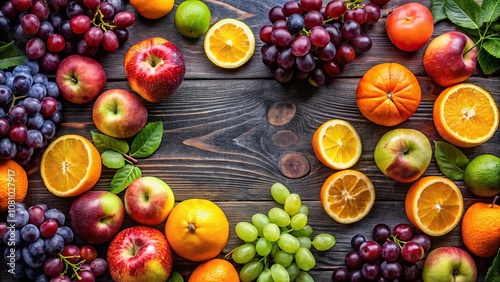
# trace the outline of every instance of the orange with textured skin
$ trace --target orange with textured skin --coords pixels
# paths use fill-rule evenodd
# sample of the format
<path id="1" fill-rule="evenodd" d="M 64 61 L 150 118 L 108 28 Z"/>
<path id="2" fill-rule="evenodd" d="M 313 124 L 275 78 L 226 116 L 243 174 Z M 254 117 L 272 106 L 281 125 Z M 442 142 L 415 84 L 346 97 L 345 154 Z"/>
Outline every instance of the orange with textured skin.
<path id="1" fill-rule="evenodd" d="M 233 265 L 229 261 L 222 259 L 216 258 L 204 262 L 197 266 L 189 278 L 188 282 L 238 282 L 240 281 L 238 272 Z"/>
<path id="2" fill-rule="evenodd" d="M 469 251 L 475 255 L 481 257 L 491 257 L 495 255 L 500 247 L 500 206 L 496 204 L 478 202 L 471 205 L 466 211 L 463 217 L 461 228 L 462 240 Z"/>
<path id="3" fill-rule="evenodd" d="M 174 4 L 174 0 L 130 0 L 130 3 L 139 14 L 144 17 L 148 19 L 158 19 L 170 13 L 173 8 Z"/>
<path id="4" fill-rule="evenodd" d="M 19 164 L 13 160 L 6 160 L 0 161 L 0 213 L 7 212 L 9 204 L 10 205 L 14 203 L 10 202 L 9 201 L 23 202 L 27 193 L 28 189 L 28 179 L 26 171 Z"/>
<path id="5" fill-rule="evenodd" d="M 356 103 L 361 113 L 369 120 L 377 124 L 385 126 L 395 126 L 407 120 L 416 112 L 421 100 L 421 89 L 417 79 L 413 73 L 403 65 L 396 63 L 383 63 L 373 67 L 366 72 L 361 79 L 358 84 L 356 92 Z"/>

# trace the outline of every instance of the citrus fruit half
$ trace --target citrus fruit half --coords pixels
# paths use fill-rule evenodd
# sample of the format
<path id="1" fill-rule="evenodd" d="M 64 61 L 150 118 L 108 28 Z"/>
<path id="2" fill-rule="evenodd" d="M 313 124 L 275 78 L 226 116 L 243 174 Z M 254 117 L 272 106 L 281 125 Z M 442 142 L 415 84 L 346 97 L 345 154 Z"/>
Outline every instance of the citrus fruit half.
<path id="1" fill-rule="evenodd" d="M 362 145 L 360 137 L 357 131 L 351 124 L 346 121 L 337 119 L 332 119 L 321 124 L 313 135 L 312 142 L 313 149 L 316 156 L 324 165 L 337 170 L 346 169 L 352 167 L 360 158 L 362 151 Z"/>
<path id="2" fill-rule="evenodd" d="M 495 101 L 491 95 L 484 89 L 476 85 L 469 83 L 460 83 L 443 90 L 435 101 L 433 111 L 433 118 L 435 126 L 439 134 L 447 141 L 459 147 L 471 147 L 479 145 L 490 139 L 495 133 L 499 125 L 499 111 Z"/>
<path id="3" fill-rule="evenodd" d="M 227 18 L 217 22 L 206 32 L 204 42 L 204 48 L 206 55 L 211 62 L 220 67 L 231 69 L 239 67 L 248 61 L 254 53 L 255 49 L 255 38 L 253 32 L 244 22 L 235 19 Z"/>
<path id="4" fill-rule="evenodd" d="M 375 198 L 375 190 L 372 182 L 366 175 L 358 171 L 349 169 L 337 172 L 328 177 L 322 186 L 320 194 L 320 198 L 323 208 L 328 215 L 338 222 L 345 224 L 356 222 L 360 220 L 368 214 L 374 204 Z"/>
<path id="5" fill-rule="evenodd" d="M 86 138 L 82 136 L 73 134 L 66 134 L 52 141 L 43 154 L 41 159 L 40 170 L 42 179 L 47 189 L 56 196 L 65 197 L 70 197 L 79 195 L 91 189 L 97 182 L 100 177 L 102 167 L 100 154 L 93 144 Z"/>
<path id="6" fill-rule="evenodd" d="M 26 196 L 28 189 L 28 179 L 27 174 L 23 167 L 13 160 L 9 159 L 0 161 L 0 213 L 6 212 L 11 204 L 9 201 L 23 202 Z"/>
<path id="7" fill-rule="evenodd" d="M 226 260 L 218 258 L 214 258 L 204 262 L 197 266 L 190 276 L 188 282 L 240 282 L 239 275 L 233 264 Z"/>
<path id="8" fill-rule="evenodd" d="M 420 179 L 411 186 L 407 193 L 405 200 L 405 209 L 407 217 L 410 222 L 414 227 L 430 236 L 441 236 L 446 234 L 452 230 L 458 224 L 463 212 L 464 206 L 462 193 L 454 182 L 446 178 L 439 176 L 428 176 Z"/>

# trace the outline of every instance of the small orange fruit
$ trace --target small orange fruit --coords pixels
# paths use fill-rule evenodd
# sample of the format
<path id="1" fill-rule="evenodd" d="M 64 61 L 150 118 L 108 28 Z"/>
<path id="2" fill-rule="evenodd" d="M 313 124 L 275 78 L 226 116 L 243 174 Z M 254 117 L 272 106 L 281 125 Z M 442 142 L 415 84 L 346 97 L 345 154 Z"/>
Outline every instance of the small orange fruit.
<path id="1" fill-rule="evenodd" d="M 170 13 L 173 8 L 174 4 L 174 0 L 130 0 L 130 3 L 139 14 L 144 17 L 148 19 L 158 19 Z"/>
<path id="2" fill-rule="evenodd" d="M 323 208 L 328 215 L 338 222 L 345 224 L 356 222 L 360 220 L 368 214 L 374 204 L 375 198 L 375 191 L 372 181 L 364 174 L 355 170 L 343 170 L 333 174 L 327 178 L 322 187 L 320 194 L 320 198 Z"/>
<path id="3" fill-rule="evenodd" d="M 367 71 L 359 81 L 356 92 L 356 103 L 361 113 L 369 120 L 377 124 L 385 126 L 392 126 L 397 125 L 407 120 L 416 112 L 421 100 L 421 89 L 417 79 L 413 73 L 403 65 L 396 63 L 383 63 L 373 67 Z"/>
<path id="4" fill-rule="evenodd" d="M 197 266 L 190 276 L 188 282 L 240 282 L 239 275 L 233 264 L 226 260 L 217 258 L 215 258 L 204 262 Z"/>
<path id="5" fill-rule="evenodd" d="M 229 223 L 225 214 L 221 208 L 210 200 L 193 198 L 182 201 L 171 210 L 165 225 L 165 233 L 168 241 L 172 248 L 179 256 L 192 261 L 204 261 L 216 257 L 223 249 L 227 243 L 229 235 Z"/>
<path id="6" fill-rule="evenodd" d="M 346 121 L 337 119 L 333 119 L 323 123 L 315 132 L 312 139 L 312 145 L 316 156 L 324 165 L 337 170 L 346 169 L 352 167 L 360 158 L 362 151 L 362 145 L 360 137 L 357 131 L 351 124 Z"/>
<path id="7" fill-rule="evenodd" d="M 461 228 L 462 240 L 469 251 L 475 255 L 481 257 L 491 257 L 496 254 L 500 247 L 500 206 L 496 204 L 478 202 L 471 205 L 466 211 L 463 217 Z"/>
<path id="8" fill-rule="evenodd" d="M 487 141 L 494 135 L 498 128 L 499 124 L 499 112 L 497 104 L 491 95 L 481 87 L 470 83 L 460 83 L 443 90 L 434 103 L 433 114 L 433 118 L 435 126 L 439 134 L 447 141 L 459 147 L 471 147 L 479 145 Z"/>
<path id="9" fill-rule="evenodd" d="M 428 176 L 420 179 L 411 186 L 407 193 L 405 200 L 405 209 L 407 217 L 410 222 L 414 227 L 430 236 L 441 236 L 446 234 L 456 227 L 459 222 L 463 212 L 464 206 L 462 193 L 454 182 L 446 178 L 439 176 Z"/>
<path id="10" fill-rule="evenodd" d="M 18 163 L 13 160 L 6 160 L 0 161 L 0 213 L 7 212 L 9 204 L 10 205 L 14 203 L 10 201 L 23 202 L 27 193 L 28 189 L 28 179 L 26 171 Z"/>
<path id="11" fill-rule="evenodd" d="M 211 62 L 220 67 L 229 69 L 233 69 L 241 66 L 251 58 L 255 50 L 255 38 L 251 29 L 243 22 L 238 20 L 227 18 L 217 22 L 206 32 L 204 42 L 204 48 L 206 55 Z"/>
<path id="12" fill-rule="evenodd" d="M 79 195 L 91 189 L 97 182 L 101 175 L 102 166 L 100 154 L 94 145 L 86 138 L 82 136 L 73 134 L 68 134 L 55 139 L 46 149 L 42 156 L 40 167 L 41 177 L 47 189 L 56 196 L 63 197 L 70 197 Z"/>

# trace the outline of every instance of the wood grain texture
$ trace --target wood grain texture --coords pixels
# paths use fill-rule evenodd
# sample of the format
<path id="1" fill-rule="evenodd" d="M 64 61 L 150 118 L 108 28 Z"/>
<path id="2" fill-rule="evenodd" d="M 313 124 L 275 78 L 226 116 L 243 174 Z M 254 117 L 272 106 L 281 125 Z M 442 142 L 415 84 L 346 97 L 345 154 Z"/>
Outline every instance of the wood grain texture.
<path id="1" fill-rule="evenodd" d="M 385 34 L 385 18 L 366 30 L 375 43 L 372 50 L 360 56 L 344 69 L 340 77 L 330 81 L 324 87 L 314 88 L 301 81 L 282 85 L 273 80 L 272 73 L 261 63 L 260 50 L 262 43 L 258 38 L 259 27 L 268 22 L 267 13 L 272 6 L 284 4 L 286 0 L 256 1 L 227 0 L 223 1 L 205 0 L 212 13 L 212 22 L 229 17 L 245 21 L 253 30 L 257 40 L 257 47 L 254 55 L 248 63 L 236 70 L 224 70 L 213 65 L 204 55 L 202 39 L 192 40 L 184 38 L 176 32 L 173 21 L 175 9 L 181 1 L 175 0 L 174 12 L 158 20 L 147 20 L 136 14 L 137 21 L 130 30 L 130 38 L 117 52 L 108 54 L 98 60 L 105 66 L 108 81 L 105 89 L 119 88 L 130 89 L 123 70 L 123 58 L 127 49 L 140 40 L 155 36 L 165 37 L 176 44 L 184 55 L 187 69 L 185 79 L 174 95 L 158 103 L 144 102 L 149 112 L 149 121 L 164 121 L 164 135 L 160 149 L 150 157 L 138 161 L 143 175 L 160 177 L 172 187 L 177 202 L 194 197 L 210 199 L 220 205 L 227 215 L 231 226 L 230 240 L 220 257 L 241 243 L 233 231 L 237 222 L 250 220 L 252 214 L 267 211 L 275 205 L 268 190 L 273 182 L 281 182 L 300 195 L 311 210 L 310 223 L 314 229 L 314 234 L 328 232 L 336 237 L 337 243 L 331 250 L 317 254 L 317 267 L 310 273 L 316 281 L 331 281 L 332 269 L 344 264 L 344 256 L 350 249 L 350 238 L 358 233 L 369 236 L 372 228 L 378 223 L 385 223 L 391 226 L 407 221 L 404 209 L 404 198 L 411 184 L 392 181 L 379 171 L 373 159 L 373 151 L 380 137 L 392 128 L 405 127 L 421 130 L 431 141 L 443 141 L 433 126 L 432 111 L 434 101 L 443 89 L 435 84 L 426 76 L 421 63 L 423 49 L 413 53 L 406 53 L 395 48 Z M 334 172 L 320 163 L 315 157 L 310 141 L 315 129 L 326 120 L 335 118 L 344 119 L 352 123 L 362 137 L 363 151 L 360 161 L 352 168 L 367 174 L 376 186 L 376 201 L 370 213 L 362 221 L 349 225 L 337 224 L 324 212 L 319 201 L 319 192 L 325 179 Z M 422 88 L 422 101 L 416 112 L 408 121 L 391 128 L 376 125 L 363 118 L 356 105 L 355 92 L 359 79 L 371 67 L 382 62 L 399 62 L 415 73 Z M 75 133 L 90 138 L 90 131 L 97 131 L 91 119 L 93 102 L 83 105 L 76 105 L 64 102 L 64 122 L 56 135 Z M 39 171 L 40 153 L 29 168 L 30 189 L 26 201 L 29 206 L 42 202 L 62 210 L 67 214 L 73 198 L 56 198 L 45 189 Z M 300 155 L 310 168 L 298 178 L 284 175 L 281 160 L 291 154 Z M 481 86 L 492 94 L 496 102 L 500 104 L 500 82 L 497 76 L 486 77 L 478 69 L 468 81 Z M 462 150 L 470 159 L 485 152 L 499 155 L 500 135 L 498 131 L 490 141 L 480 146 Z M 432 247 L 453 246 L 464 248 L 458 225 L 452 232 L 444 236 L 432 239 Z M 186 279 L 197 264 L 176 257 L 174 269 L 182 273 Z M 94 190 L 108 190 L 115 170 L 105 169 Z M 490 201 L 472 196 L 461 180 L 456 182 L 464 195 L 466 207 L 477 201 Z M 479 281 L 483 281 L 492 259 L 475 258 L 479 271 Z M 387 15 L 393 8 L 410 1 L 393 0 L 382 8 L 382 15 Z M 434 37 L 455 27 L 446 22 L 440 22 L 435 26 Z M 441 175 L 434 158 L 424 175 Z M 0 267 L 0 281 L 12 281 L 3 263 Z M 124 227 L 136 224 L 127 216 Z M 100 255 L 105 256 L 106 246 L 99 246 Z M 106 275 L 98 281 L 110 281 L 110 277 Z M 135 12 L 128 2 L 125 8 Z M 428 6 L 430 1 L 420 1 Z"/>

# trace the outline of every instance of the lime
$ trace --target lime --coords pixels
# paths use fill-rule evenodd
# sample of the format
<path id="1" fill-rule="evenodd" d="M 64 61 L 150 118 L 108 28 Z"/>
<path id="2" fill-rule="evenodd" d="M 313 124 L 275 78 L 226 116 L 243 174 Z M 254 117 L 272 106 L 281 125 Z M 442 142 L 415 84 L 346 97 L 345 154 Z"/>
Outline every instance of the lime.
<path id="1" fill-rule="evenodd" d="M 464 173 L 464 182 L 469 190 L 476 195 L 486 197 L 490 197 L 500 193 L 500 158 L 491 154 L 485 154 L 477 156 L 467 166 Z"/>
<path id="2" fill-rule="evenodd" d="M 204 35 L 207 31 L 210 25 L 211 15 L 210 11 L 206 4 L 201 1 L 197 0 L 188 0 L 181 3 L 178 7 L 176 11 L 174 20 L 177 31 L 181 34 L 187 37 L 194 38 L 198 38 Z"/>

